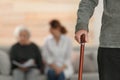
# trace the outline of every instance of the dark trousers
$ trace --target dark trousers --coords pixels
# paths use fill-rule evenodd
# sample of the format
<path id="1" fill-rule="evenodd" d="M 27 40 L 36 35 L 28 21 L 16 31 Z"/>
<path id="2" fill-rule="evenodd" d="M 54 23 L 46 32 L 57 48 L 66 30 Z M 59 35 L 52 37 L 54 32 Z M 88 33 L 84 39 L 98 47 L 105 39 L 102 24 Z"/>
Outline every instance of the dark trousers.
<path id="1" fill-rule="evenodd" d="M 63 72 L 58 75 L 56 75 L 55 71 L 51 69 L 48 71 L 47 78 L 48 76 L 48 80 L 65 80 L 65 77 Z"/>
<path id="2" fill-rule="evenodd" d="M 120 48 L 105 48 L 99 47 L 98 52 L 98 62 L 99 76 L 100 80 L 120 80 Z"/>

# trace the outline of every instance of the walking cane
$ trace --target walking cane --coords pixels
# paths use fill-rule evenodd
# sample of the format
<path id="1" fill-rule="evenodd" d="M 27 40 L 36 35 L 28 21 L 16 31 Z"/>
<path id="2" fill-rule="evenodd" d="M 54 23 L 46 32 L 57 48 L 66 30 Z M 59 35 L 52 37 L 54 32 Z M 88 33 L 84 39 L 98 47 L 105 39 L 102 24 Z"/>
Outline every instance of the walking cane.
<path id="1" fill-rule="evenodd" d="M 80 56 L 79 69 L 78 80 L 82 80 L 83 69 L 84 57 L 84 53 L 85 41 L 86 43 L 85 39 L 85 35 L 83 34 L 80 39 L 81 40 L 80 45 L 81 43 L 80 50 Z"/>

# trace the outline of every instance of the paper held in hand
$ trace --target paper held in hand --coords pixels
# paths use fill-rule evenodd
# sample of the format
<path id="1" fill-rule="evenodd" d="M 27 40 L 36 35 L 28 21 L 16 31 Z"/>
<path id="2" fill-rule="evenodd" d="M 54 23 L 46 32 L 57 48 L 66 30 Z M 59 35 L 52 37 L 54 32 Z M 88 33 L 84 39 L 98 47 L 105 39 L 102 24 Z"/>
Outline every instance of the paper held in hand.
<path id="1" fill-rule="evenodd" d="M 34 67 L 35 66 L 35 62 L 34 59 L 29 59 L 28 61 L 23 64 L 20 63 L 16 61 L 13 61 L 13 64 L 19 67 L 26 68 L 30 67 Z"/>

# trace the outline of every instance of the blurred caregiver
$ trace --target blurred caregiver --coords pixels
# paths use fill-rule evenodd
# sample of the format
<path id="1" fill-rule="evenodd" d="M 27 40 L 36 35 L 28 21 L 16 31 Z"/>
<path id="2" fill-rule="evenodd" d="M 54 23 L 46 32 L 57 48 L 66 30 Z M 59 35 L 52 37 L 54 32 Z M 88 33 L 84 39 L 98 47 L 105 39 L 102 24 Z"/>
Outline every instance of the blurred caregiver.
<path id="1" fill-rule="evenodd" d="M 23 26 L 17 27 L 15 31 L 15 32 L 18 42 L 12 46 L 11 50 L 10 55 L 12 66 L 12 68 L 13 80 L 39 80 L 37 79 L 39 74 L 40 74 L 40 69 L 42 72 L 42 65 L 43 65 L 42 61 L 41 52 L 40 52 L 38 47 L 37 46 L 37 45 L 30 41 L 30 32 L 26 27 Z"/>
<path id="2" fill-rule="evenodd" d="M 100 46 L 98 50 L 98 62 L 99 72 L 99 76 L 100 80 L 120 80 L 120 0 L 103 0 L 104 2 L 104 9 L 102 21 L 102 24 L 100 38 Z M 80 43 L 80 36 L 83 34 L 85 34 L 87 43 L 88 41 L 88 33 L 89 31 L 88 26 L 89 20 L 93 14 L 95 8 L 98 4 L 99 1 L 97 0 L 82 0 L 79 6 L 78 14 L 78 18 L 76 27 L 76 31 L 75 36 L 76 40 Z"/>
<path id="3" fill-rule="evenodd" d="M 52 20 L 50 23 L 50 31 L 52 35 L 47 38 L 46 41 L 45 45 L 44 46 L 44 50 L 45 60 L 48 66 L 47 69 L 47 74 L 48 80 L 65 80 L 67 77 L 67 79 L 71 77 L 69 76 L 71 76 L 73 72 L 73 68 L 71 64 L 70 58 L 72 49 L 72 43 L 70 39 L 66 36 L 64 35 L 68 32 L 66 30 L 61 24 L 58 20 Z"/>

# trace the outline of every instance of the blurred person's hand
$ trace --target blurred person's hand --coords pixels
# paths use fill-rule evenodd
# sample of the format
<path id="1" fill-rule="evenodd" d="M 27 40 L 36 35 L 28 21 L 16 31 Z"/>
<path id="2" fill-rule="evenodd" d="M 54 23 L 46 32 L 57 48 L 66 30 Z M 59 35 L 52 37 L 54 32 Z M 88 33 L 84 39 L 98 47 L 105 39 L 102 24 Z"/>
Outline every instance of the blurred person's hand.
<path id="1" fill-rule="evenodd" d="M 86 30 L 79 30 L 79 31 L 75 33 L 75 37 L 76 41 L 80 44 L 81 40 L 80 39 L 83 34 L 85 34 L 85 41 L 88 42 L 88 31 Z"/>
<path id="2" fill-rule="evenodd" d="M 58 75 L 62 72 L 63 72 L 64 69 L 59 67 L 55 69 L 56 74 Z"/>
<path id="3" fill-rule="evenodd" d="M 66 65 L 61 66 L 63 67 L 57 67 L 56 71 L 55 69 L 57 75 L 58 75 L 65 70 L 63 69 L 66 69 Z"/>
<path id="4" fill-rule="evenodd" d="M 49 66 L 54 70 L 57 75 L 59 75 L 62 71 L 63 73 L 63 71 L 66 67 L 66 65 L 64 65 L 61 67 L 56 66 L 58 65 L 52 64 Z"/>
<path id="5" fill-rule="evenodd" d="M 28 71 L 28 68 L 24 68 L 20 67 L 19 69 L 24 72 Z"/>

